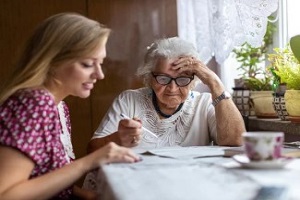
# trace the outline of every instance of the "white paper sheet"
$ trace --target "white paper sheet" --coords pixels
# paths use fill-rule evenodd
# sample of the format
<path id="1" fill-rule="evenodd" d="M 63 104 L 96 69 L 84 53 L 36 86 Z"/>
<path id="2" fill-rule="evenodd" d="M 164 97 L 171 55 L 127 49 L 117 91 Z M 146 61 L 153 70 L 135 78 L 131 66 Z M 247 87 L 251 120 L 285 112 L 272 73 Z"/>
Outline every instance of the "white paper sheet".
<path id="1" fill-rule="evenodd" d="M 185 147 L 180 147 L 176 146 L 177 147 L 169 147 L 159 148 L 146 150 L 145 149 L 142 154 L 150 154 L 159 156 L 164 157 L 179 159 L 191 159 L 203 157 L 222 156 L 224 156 L 224 151 L 223 149 L 219 147 L 209 146 L 197 146 Z M 138 151 L 142 152 L 141 150 L 135 150 Z M 183 149 L 183 148 L 184 148 L 184 152 Z"/>

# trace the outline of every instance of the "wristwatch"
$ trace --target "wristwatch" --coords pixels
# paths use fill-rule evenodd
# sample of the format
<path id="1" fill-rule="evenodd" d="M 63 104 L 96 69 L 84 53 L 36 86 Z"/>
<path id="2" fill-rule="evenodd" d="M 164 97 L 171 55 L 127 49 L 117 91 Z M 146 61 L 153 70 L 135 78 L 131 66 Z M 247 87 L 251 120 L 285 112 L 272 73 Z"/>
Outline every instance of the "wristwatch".
<path id="1" fill-rule="evenodd" d="M 225 99 L 230 99 L 231 98 L 231 94 L 229 92 L 225 91 L 223 91 L 222 94 L 213 100 L 212 104 L 215 106 L 222 100 Z"/>

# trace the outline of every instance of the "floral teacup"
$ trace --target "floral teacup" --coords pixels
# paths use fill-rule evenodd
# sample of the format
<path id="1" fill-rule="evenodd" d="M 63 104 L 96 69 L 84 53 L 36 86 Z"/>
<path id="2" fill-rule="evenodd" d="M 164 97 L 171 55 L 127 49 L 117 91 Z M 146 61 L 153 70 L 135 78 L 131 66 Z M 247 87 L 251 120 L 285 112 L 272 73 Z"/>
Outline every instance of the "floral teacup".
<path id="1" fill-rule="evenodd" d="M 284 134 L 281 132 L 246 132 L 244 133 L 243 134 L 243 139 L 245 150 L 245 152 L 248 158 L 252 161 L 270 161 L 275 160 L 281 157 L 281 152 L 282 146 L 284 139 Z"/>

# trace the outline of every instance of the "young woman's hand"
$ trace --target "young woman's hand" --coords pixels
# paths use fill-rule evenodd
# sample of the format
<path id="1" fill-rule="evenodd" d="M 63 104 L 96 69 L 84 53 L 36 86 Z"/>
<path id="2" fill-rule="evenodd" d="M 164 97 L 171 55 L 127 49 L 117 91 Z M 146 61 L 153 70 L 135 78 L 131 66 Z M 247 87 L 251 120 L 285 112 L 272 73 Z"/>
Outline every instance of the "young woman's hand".
<path id="1" fill-rule="evenodd" d="M 141 158 L 137 155 L 130 149 L 125 147 L 122 147 L 112 142 L 110 142 L 110 143 L 88 155 L 89 158 L 90 156 L 91 163 L 92 161 L 91 168 L 88 170 L 92 170 L 98 167 L 102 164 L 114 163 L 121 162 L 130 163 L 137 162 L 141 160 Z"/>

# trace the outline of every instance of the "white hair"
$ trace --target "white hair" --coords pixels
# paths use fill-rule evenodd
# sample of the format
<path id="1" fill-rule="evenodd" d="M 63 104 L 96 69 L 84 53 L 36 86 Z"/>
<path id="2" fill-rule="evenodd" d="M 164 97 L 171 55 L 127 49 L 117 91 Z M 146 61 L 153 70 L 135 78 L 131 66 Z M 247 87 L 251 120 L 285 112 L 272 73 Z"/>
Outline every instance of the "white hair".
<path id="1" fill-rule="evenodd" d="M 199 59 L 199 55 L 195 48 L 193 44 L 186 41 L 178 37 L 173 37 L 169 38 L 161 39 L 157 40 L 149 46 L 147 47 L 147 51 L 144 58 L 144 64 L 139 67 L 136 74 L 138 77 L 142 78 L 145 85 L 149 86 L 150 81 L 151 73 L 156 66 L 158 59 L 163 58 L 168 59 L 177 58 L 181 56 L 191 56 L 197 59 Z"/>

